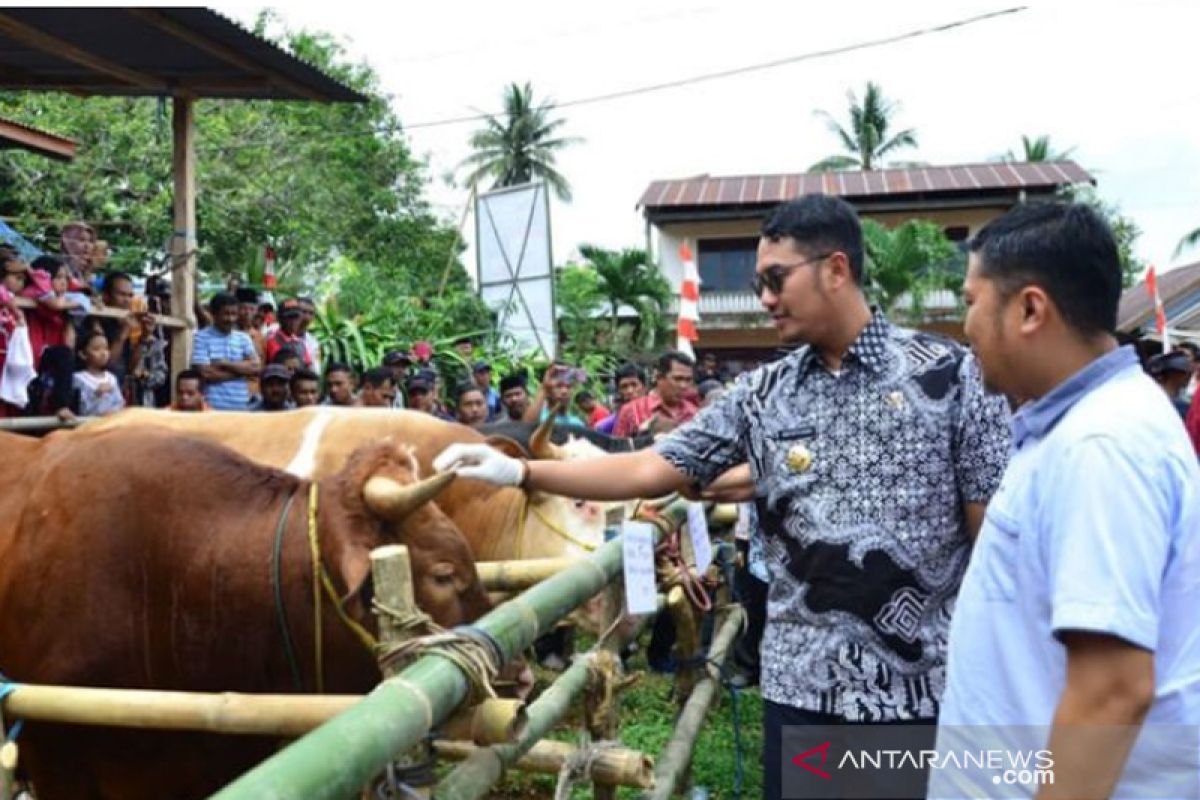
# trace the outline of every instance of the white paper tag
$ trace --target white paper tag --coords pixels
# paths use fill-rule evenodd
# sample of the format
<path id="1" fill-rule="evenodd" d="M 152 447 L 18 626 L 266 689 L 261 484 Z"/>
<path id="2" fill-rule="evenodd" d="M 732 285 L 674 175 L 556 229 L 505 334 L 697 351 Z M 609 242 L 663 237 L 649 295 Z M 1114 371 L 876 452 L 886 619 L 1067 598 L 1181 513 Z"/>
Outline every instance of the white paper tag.
<path id="1" fill-rule="evenodd" d="M 704 506 L 700 503 L 693 502 L 689 504 L 687 514 L 687 522 L 689 535 L 692 543 L 698 573 L 703 574 L 712 562 L 713 554 L 707 524 L 706 512 Z"/>
<path id="2" fill-rule="evenodd" d="M 649 523 L 626 521 L 623 524 L 623 561 L 627 612 L 632 615 L 652 613 L 657 609 L 656 592 L 656 581 L 654 555 L 654 527 Z"/>

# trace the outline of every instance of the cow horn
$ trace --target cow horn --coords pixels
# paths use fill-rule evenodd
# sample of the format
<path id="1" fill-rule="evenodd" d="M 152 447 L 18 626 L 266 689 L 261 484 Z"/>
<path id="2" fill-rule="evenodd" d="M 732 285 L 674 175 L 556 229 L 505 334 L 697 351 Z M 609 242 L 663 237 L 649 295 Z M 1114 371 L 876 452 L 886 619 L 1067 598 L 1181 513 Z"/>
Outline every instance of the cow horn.
<path id="1" fill-rule="evenodd" d="M 551 441 L 551 434 L 554 425 L 555 415 L 551 409 L 544 420 L 540 423 L 533 433 L 530 440 L 530 451 L 534 459 L 557 460 L 564 460 L 564 454 L 561 449 Z"/>
<path id="2" fill-rule="evenodd" d="M 401 522 L 423 504 L 431 500 L 448 485 L 457 476 L 452 471 L 437 474 L 412 484 L 406 485 L 387 477 L 377 476 L 368 479 L 363 490 L 364 499 L 369 509 L 378 516 L 396 522 Z"/>

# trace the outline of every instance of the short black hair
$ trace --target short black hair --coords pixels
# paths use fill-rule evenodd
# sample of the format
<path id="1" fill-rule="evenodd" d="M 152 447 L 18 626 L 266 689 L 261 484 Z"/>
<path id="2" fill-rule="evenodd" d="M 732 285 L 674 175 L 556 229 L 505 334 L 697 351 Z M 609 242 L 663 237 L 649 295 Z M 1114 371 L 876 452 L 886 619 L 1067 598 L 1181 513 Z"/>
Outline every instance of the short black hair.
<path id="1" fill-rule="evenodd" d="M 1025 286 L 1036 284 L 1048 294 L 1067 324 L 1085 336 L 1116 332 L 1118 307 L 1122 288 L 1122 271 L 1117 243 L 1108 224 L 1095 209 L 1083 203 L 1040 202 L 1019 205 L 986 225 L 969 243 L 970 252 L 976 255 L 981 274 L 996 283 L 1002 297 L 1006 298 Z"/>
<path id="2" fill-rule="evenodd" d="M 180 371 L 176 377 L 175 382 L 176 388 L 183 380 L 196 380 L 202 387 L 203 383 L 203 378 L 199 370 L 190 368 Z"/>
<path id="3" fill-rule="evenodd" d="M 690 368 L 695 368 L 695 361 L 692 357 L 681 351 L 667 351 L 660 356 L 657 361 L 656 366 L 660 377 L 664 376 L 671 371 L 672 365 L 677 363 Z"/>
<path id="4" fill-rule="evenodd" d="M 472 382 L 464 381 L 456 385 L 453 396 L 456 404 L 460 402 L 463 395 L 473 391 L 483 395 L 483 390 Z M 486 400 L 486 396 L 483 398 Z"/>
<path id="5" fill-rule="evenodd" d="M 54 255 L 44 254 L 34 259 L 30 264 L 30 269 L 41 270 L 53 276 L 61 268 L 67 263 L 65 259 Z M 14 258 L 10 260 L 19 260 L 19 256 L 14 253 Z"/>
<path id="6" fill-rule="evenodd" d="M 291 385 L 301 381 L 310 381 L 318 383 L 320 382 L 319 376 L 313 371 L 304 367 L 300 367 L 293 372 L 291 378 Z"/>
<path id="7" fill-rule="evenodd" d="M 354 377 L 354 370 L 347 364 L 340 362 L 331 362 L 325 368 L 324 372 L 326 379 L 331 374 L 337 372 L 342 372 Z"/>
<path id="8" fill-rule="evenodd" d="M 864 248 L 861 225 L 856 212 L 850 204 L 838 197 L 820 194 L 809 194 L 787 202 L 775 208 L 763 223 L 761 230 L 762 237 L 776 243 L 790 237 L 800 246 L 813 251 L 813 256 L 827 252 L 843 252 L 847 257 L 853 279 L 860 287 L 863 283 Z"/>
<path id="9" fill-rule="evenodd" d="M 209 304 L 210 311 L 214 314 L 218 313 L 224 308 L 238 305 L 238 300 L 234 294 L 227 292 L 219 292 L 210 299 Z"/>
<path id="10" fill-rule="evenodd" d="M 386 383 L 395 383 L 393 373 L 391 369 L 386 367 L 374 367 L 364 372 L 361 379 L 361 383 L 366 386 L 370 386 L 374 388 L 382 387 Z"/>
<path id="11" fill-rule="evenodd" d="M 499 389 L 502 394 L 516 388 L 527 389 L 528 375 L 523 369 L 517 372 L 503 377 L 500 382 Z"/>
<path id="12" fill-rule="evenodd" d="M 615 375 L 615 379 L 618 384 L 622 380 L 629 378 L 635 378 L 645 387 L 646 381 L 644 370 L 636 364 L 632 363 L 626 363 L 617 369 Z"/>
<path id="13" fill-rule="evenodd" d="M 589 401 L 595 401 L 596 399 L 593 393 L 588 390 L 582 390 L 576 394 L 575 400 L 578 405 Z"/>
<path id="14" fill-rule="evenodd" d="M 114 288 L 117 281 L 122 280 L 128 281 L 132 286 L 133 282 L 132 277 L 127 273 L 119 271 L 113 271 L 105 273 L 102 284 L 102 291 L 106 292 Z"/>
<path id="15" fill-rule="evenodd" d="M 292 344 L 289 344 L 281 346 L 270 360 L 269 364 L 282 364 L 290 358 L 299 358 L 303 363 L 305 354 L 300 348 Z"/>

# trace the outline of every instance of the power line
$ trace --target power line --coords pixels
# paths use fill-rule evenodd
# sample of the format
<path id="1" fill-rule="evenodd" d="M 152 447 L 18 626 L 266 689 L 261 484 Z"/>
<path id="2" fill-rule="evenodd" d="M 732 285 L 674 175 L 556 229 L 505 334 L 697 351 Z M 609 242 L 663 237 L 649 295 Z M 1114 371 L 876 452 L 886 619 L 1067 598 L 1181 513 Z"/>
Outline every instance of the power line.
<path id="1" fill-rule="evenodd" d="M 813 51 L 785 58 L 622 90 L 549 104 L 553 108 L 569 108 L 606 102 L 763 71 L 793 64 L 880 47 L 949 31 L 1025 11 L 1028 6 L 1015 6 L 898 34 L 822 50 Z M 367 130 L 310 136 L 310 141 L 322 141 L 387 134 L 483 121 L 497 115 L 484 113 L 469 115 L 384 127 Z M 273 143 L 261 140 L 207 148 L 227 152 Z"/>

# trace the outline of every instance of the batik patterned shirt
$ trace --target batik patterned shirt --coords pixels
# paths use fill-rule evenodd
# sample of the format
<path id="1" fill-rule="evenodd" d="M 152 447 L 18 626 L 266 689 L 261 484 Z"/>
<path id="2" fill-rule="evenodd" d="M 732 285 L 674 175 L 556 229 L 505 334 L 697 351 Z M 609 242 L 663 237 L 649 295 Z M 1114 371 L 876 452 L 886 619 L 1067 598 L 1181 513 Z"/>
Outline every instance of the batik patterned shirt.
<path id="1" fill-rule="evenodd" d="M 838 371 L 831 371 L 809 346 L 744 376 L 729 393 L 655 447 L 663 457 L 702 486 L 737 464 L 749 461 L 756 484 L 756 505 L 770 580 L 767 626 L 762 646 L 762 693 L 770 701 L 855 721 L 915 720 L 935 718 L 944 684 L 949 619 L 970 552 L 963 511 L 964 503 L 985 503 L 997 487 L 1009 450 L 1008 413 L 1004 398 L 985 393 L 975 360 L 962 345 L 941 336 L 898 328 L 876 313 L 846 354 Z"/>

